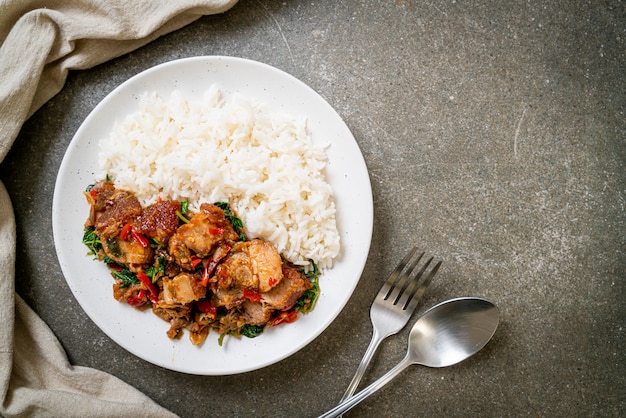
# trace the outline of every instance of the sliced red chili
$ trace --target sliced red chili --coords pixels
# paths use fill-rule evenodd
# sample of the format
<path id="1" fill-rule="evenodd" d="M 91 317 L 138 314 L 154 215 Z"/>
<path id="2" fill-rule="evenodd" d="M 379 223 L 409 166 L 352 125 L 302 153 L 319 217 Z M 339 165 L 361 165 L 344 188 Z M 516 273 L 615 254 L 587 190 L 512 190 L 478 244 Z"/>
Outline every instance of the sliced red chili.
<path id="1" fill-rule="evenodd" d="M 148 299 L 154 304 L 158 303 L 158 290 L 154 285 L 149 277 L 143 272 L 137 273 L 137 277 L 144 285 L 148 290 Z"/>
<path id="2" fill-rule="evenodd" d="M 215 319 L 217 316 L 217 308 L 208 300 L 201 300 L 196 302 L 196 304 L 199 310 L 204 313 L 211 316 Z"/>
<path id="3" fill-rule="evenodd" d="M 191 256 L 191 264 L 193 269 L 195 269 L 196 268 L 198 264 L 202 262 L 202 258 L 200 258 L 196 256 Z"/>
<path id="4" fill-rule="evenodd" d="M 149 246 L 149 241 L 146 237 L 146 236 L 141 233 L 134 231 L 136 230 L 131 229 L 131 233 L 133 240 L 137 242 L 142 248 L 145 248 Z"/>
<path id="5" fill-rule="evenodd" d="M 146 294 L 146 290 L 145 289 L 141 289 L 136 297 L 130 297 L 127 299 L 127 303 L 132 306 L 136 307 L 145 304 L 146 300 L 145 298 Z"/>
<path id="6" fill-rule="evenodd" d="M 130 222 L 123 227 L 119 235 L 122 240 L 127 240 L 132 230 L 132 223 Z"/>
<path id="7" fill-rule="evenodd" d="M 209 233 L 213 235 L 218 235 L 223 234 L 224 230 L 224 228 L 220 228 L 210 227 L 209 229 Z"/>
<path id="8" fill-rule="evenodd" d="M 261 298 L 261 294 L 257 291 L 246 289 L 245 288 L 242 292 L 244 297 L 249 300 L 253 302 L 260 302 Z"/>
<path id="9" fill-rule="evenodd" d="M 270 277 L 268 281 L 268 284 L 272 287 L 276 285 L 277 283 L 277 279 L 272 277 Z"/>
<path id="10" fill-rule="evenodd" d="M 225 245 L 219 248 L 214 252 L 213 257 L 209 259 L 205 259 L 204 264 L 204 270 L 202 280 L 201 282 L 202 286 L 206 287 L 211 276 L 213 272 L 221 260 L 227 255 L 231 248 L 229 245 Z"/>
<path id="11" fill-rule="evenodd" d="M 205 263 L 205 265 L 201 283 L 202 286 L 206 287 L 208 284 L 210 277 L 211 274 L 217 265 L 217 264 L 218 263 L 213 260 L 209 260 L 209 261 Z"/>
<path id="12" fill-rule="evenodd" d="M 280 312 L 277 316 L 272 319 L 269 323 L 271 326 L 275 326 L 280 324 L 283 323 L 290 323 L 294 322 L 297 318 L 298 317 L 298 313 L 296 310 L 292 309 L 292 310 Z"/>

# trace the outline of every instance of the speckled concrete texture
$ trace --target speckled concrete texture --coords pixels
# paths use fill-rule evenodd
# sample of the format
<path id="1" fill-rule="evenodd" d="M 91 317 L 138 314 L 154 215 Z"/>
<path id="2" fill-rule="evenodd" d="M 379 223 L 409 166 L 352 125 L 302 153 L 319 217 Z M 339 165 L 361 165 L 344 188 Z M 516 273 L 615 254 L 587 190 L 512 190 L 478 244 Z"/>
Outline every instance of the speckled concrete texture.
<path id="1" fill-rule="evenodd" d="M 412 368 L 353 410 L 348 416 L 379 417 L 437 416 L 460 417 L 529 416 L 533 417 L 622 416 L 626 410 L 626 230 L 625 226 L 626 160 L 626 6 L 623 1 L 445 0 L 284 1 L 244 0 L 226 14 L 204 18 L 141 49 L 93 69 L 72 73 L 65 88 L 27 122 L 9 155 L 0 167 L 0 177 L 9 191 L 17 213 L 18 231 L 17 290 L 56 333 L 74 364 L 98 368 L 118 376 L 182 417 L 226 416 L 315 417 L 336 404 L 350 380 L 371 337 L 368 309 L 382 282 L 409 247 L 419 244 L 445 260 L 439 277 L 426 294 L 423 309 L 447 298 L 472 295 L 489 298 L 501 308 L 501 326 L 488 346 L 472 359 L 448 369 Z M 78 305 L 61 274 L 52 240 L 51 207 L 55 178 L 67 146 L 83 119 L 113 88 L 144 69 L 174 59 L 200 55 L 230 55 L 262 61 L 294 75 L 320 93 L 346 121 L 361 148 L 369 170 L 374 199 L 374 233 L 365 270 L 352 298 L 334 323 L 307 347 L 276 365 L 244 374 L 220 377 L 190 376 L 156 367 L 127 353 L 98 329 Z M 370 383 L 404 356 L 408 329 L 384 342 L 362 384 Z"/>

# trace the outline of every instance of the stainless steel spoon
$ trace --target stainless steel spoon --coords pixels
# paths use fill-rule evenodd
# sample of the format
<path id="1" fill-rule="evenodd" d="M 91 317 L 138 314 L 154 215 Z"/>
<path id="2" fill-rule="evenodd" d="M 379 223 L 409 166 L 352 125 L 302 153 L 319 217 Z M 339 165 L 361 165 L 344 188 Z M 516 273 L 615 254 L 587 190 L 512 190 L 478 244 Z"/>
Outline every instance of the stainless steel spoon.
<path id="1" fill-rule="evenodd" d="M 380 389 L 410 365 L 417 364 L 435 368 L 450 366 L 465 360 L 480 350 L 490 341 L 499 323 L 499 310 L 494 304 L 484 299 L 467 297 L 449 300 L 441 303 L 426 311 L 415 323 L 410 333 L 407 354 L 397 365 L 368 387 L 324 414 L 320 418 L 338 417 Z"/>

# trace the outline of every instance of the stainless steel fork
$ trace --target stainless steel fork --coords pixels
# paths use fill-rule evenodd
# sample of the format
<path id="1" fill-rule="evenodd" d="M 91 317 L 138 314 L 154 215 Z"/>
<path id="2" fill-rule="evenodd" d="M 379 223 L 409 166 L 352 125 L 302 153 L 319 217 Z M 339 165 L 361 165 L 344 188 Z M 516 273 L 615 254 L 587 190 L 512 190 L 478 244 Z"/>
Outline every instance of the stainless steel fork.
<path id="1" fill-rule="evenodd" d="M 443 261 L 437 259 L 414 247 L 404 258 L 386 280 L 376 297 L 370 309 L 370 316 L 373 328 L 373 333 L 371 341 L 348 388 L 341 399 L 343 401 L 353 395 L 366 369 L 381 341 L 390 336 L 399 332 L 406 324 L 419 303 L 427 287 L 436 275 Z"/>

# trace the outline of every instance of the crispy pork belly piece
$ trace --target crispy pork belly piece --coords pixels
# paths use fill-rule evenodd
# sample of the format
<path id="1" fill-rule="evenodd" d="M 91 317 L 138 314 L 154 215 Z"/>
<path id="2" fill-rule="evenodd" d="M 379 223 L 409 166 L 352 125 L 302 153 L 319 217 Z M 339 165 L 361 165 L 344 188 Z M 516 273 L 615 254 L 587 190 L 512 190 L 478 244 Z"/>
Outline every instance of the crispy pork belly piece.
<path id="1" fill-rule="evenodd" d="M 186 328 L 189 330 L 189 339 L 193 345 L 198 345 L 205 341 L 211 328 L 207 325 L 202 324 L 202 322 L 197 319 Z"/>
<path id="2" fill-rule="evenodd" d="M 163 303 L 165 305 L 187 304 L 200 299 L 206 295 L 206 288 L 201 285 L 201 278 L 197 275 L 184 272 L 179 274 L 172 279 L 164 277 L 162 281 L 162 290 L 159 296 L 159 304 Z"/>
<path id="3" fill-rule="evenodd" d="M 222 289 L 234 287 L 242 289 L 249 289 L 258 291 L 262 293 L 267 292 L 280 283 L 283 279 L 282 260 L 277 250 L 271 243 L 255 239 L 248 241 L 235 243 L 229 254 L 218 267 L 215 275 L 218 279 L 218 287 Z"/>
<path id="4" fill-rule="evenodd" d="M 283 279 L 282 264 L 282 259 L 276 248 L 269 242 L 257 240 L 253 240 L 241 244 L 243 252 L 247 252 L 252 260 L 253 270 L 254 274 L 258 277 L 258 289 L 260 293 L 267 292 L 280 283 Z"/>
<path id="5" fill-rule="evenodd" d="M 193 270 L 192 261 L 192 252 L 185 245 L 183 240 L 178 234 L 174 234 L 169 240 L 168 247 L 168 252 L 176 264 L 182 268 L 188 270 Z"/>
<path id="6" fill-rule="evenodd" d="M 299 270 L 284 263 L 282 269 L 284 277 L 282 281 L 268 292 L 261 293 L 261 301 L 265 307 L 270 307 L 275 310 L 286 310 L 291 308 L 296 302 L 307 290 L 312 288 L 313 284 Z"/>
<path id="7" fill-rule="evenodd" d="M 123 286 L 121 281 L 116 280 L 113 285 L 113 295 L 116 301 L 120 301 L 127 302 L 129 298 L 137 297 L 142 288 L 143 288 L 141 284 L 132 284 L 128 286 Z"/>
<path id="8" fill-rule="evenodd" d="M 177 230 L 179 223 L 179 219 L 176 213 L 180 208 L 180 202 L 173 200 L 166 200 L 157 202 L 147 207 L 133 223 L 133 230 L 142 233 L 150 238 L 156 239 L 163 244 L 167 243 L 170 237 Z"/>
<path id="9" fill-rule="evenodd" d="M 170 253 L 183 268 L 191 269 L 191 254 L 201 258 L 211 254 L 215 244 L 224 241 L 234 242 L 240 239 L 231 224 L 226 217 L 222 209 L 212 204 L 202 204 L 199 212 L 194 215 L 188 223 L 179 227 L 175 234 L 170 238 L 168 249 Z"/>
<path id="10" fill-rule="evenodd" d="M 153 313 L 162 319 L 170 323 L 170 328 L 167 332 L 167 336 L 171 339 L 179 339 L 183 334 L 183 329 L 191 322 L 192 308 L 192 304 L 185 305 L 165 306 L 159 305 L 152 305 Z"/>
<path id="11" fill-rule="evenodd" d="M 222 290 L 234 288 L 240 289 L 244 288 L 249 289 L 258 289 L 258 280 L 253 273 L 252 261 L 247 253 L 238 250 L 239 245 L 235 245 L 228 256 L 217 266 L 215 276 L 217 283 L 217 289 Z"/>
<path id="12" fill-rule="evenodd" d="M 96 190 L 93 207 L 95 209 L 94 222 L 95 232 L 102 238 L 109 238 L 117 236 L 125 225 L 133 220 L 142 213 L 142 208 L 140 202 L 135 196 L 128 192 L 116 189 L 112 192 L 108 191 L 100 193 L 95 185 L 92 190 Z M 104 200 L 104 203 L 99 201 Z"/>
<path id="13" fill-rule="evenodd" d="M 241 328 L 245 323 L 242 313 L 238 309 L 234 309 L 227 311 L 224 315 L 219 317 L 217 321 L 212 325 L 216 331 L 220 334 L 232 333 L 238 333 Z"/>
<path id="14" fill-rule="evenodd" d="M 274 310 L 265 306 L 259 302 L 245 301 L 241 307 L 243 314 L 243 318 L 247 324 L 256 325 L 265 325 L 271 318 L 272 314 Z"/>
<path id="15" fill-rule="evenodd" d="M 227 288 L 223 289 L 217 288 L 212 290 L 212 295 L 211 302 L 214 306 L 219 307 L 223 307 L 229 310 L 241 304 L 245 301 L 242 290 L 237 288 Z"/>
<path id="16" fill-rule="evenodd" d="M 88 202 L 92 207 L 94 211 L 102 212 L 107 208 L 107 202 L 112 201 L 112 196 L 116 193 L 117 189 L 115 187 L 113 182 L 107 181 L 101 181 L 96 183 L 95 183 L 91 189 L 86 195 Z"/>
<path id="17" fill-rule="evenodd" d="M 150 264 L 153 259 L 153 251 L 151 247 L 143 247 L 134 240 L 127 241 L 115 236 L 115 238 L 102 239 L 102 246 L 104 254 L 118 263 L 128 265 L 129 267 Z"/>

